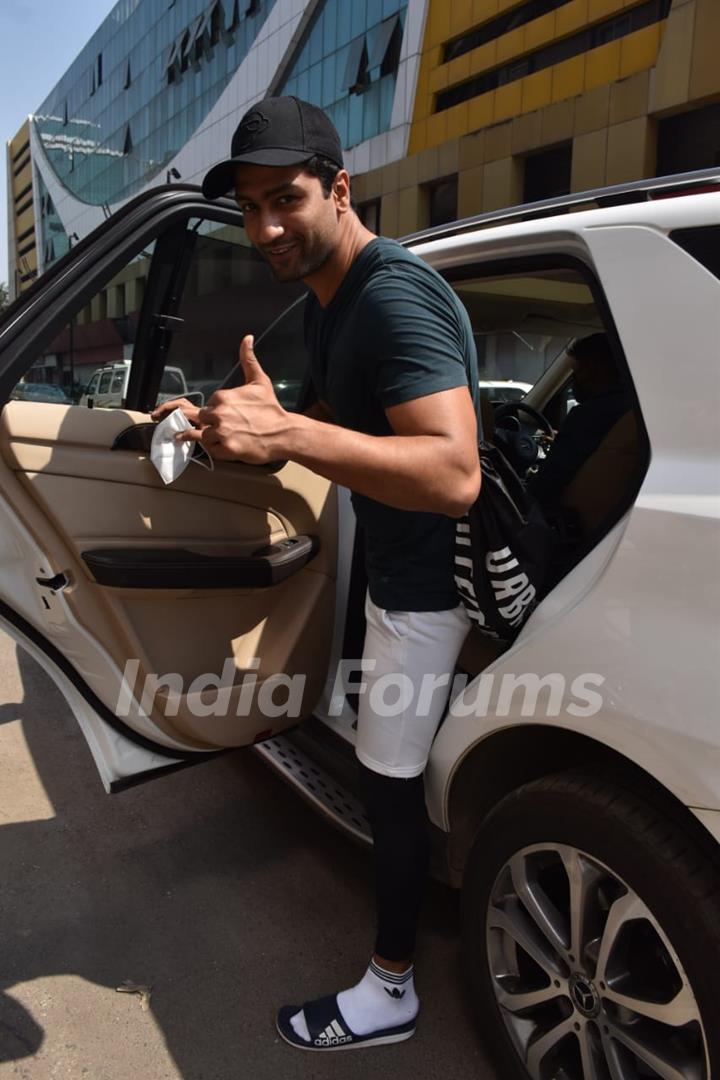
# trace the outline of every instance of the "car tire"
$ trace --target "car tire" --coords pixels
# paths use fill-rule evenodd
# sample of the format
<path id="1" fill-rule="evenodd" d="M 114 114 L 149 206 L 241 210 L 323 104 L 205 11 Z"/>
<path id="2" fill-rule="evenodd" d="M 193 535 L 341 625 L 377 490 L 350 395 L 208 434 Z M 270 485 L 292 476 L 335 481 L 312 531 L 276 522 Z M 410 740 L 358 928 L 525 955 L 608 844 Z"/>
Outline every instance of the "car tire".
<path id="1" fill-rule="evenodd" d="M 631 1080 L 665 1076 L 698 1080 L 720 1076 L 720 1027 L 717 1023 L 718 973 L 720 969 L 720 877 L 717 864 L 689 823 L 649 793 L 636 792 L 621 780 L 568 771 L 529 783 L 504 798 L 485 819 L 473 845 L 464 879 L 462 902 L 462 943 L 467 976 L 481 1036 L 503 1080 L 607 1080 Z"/>

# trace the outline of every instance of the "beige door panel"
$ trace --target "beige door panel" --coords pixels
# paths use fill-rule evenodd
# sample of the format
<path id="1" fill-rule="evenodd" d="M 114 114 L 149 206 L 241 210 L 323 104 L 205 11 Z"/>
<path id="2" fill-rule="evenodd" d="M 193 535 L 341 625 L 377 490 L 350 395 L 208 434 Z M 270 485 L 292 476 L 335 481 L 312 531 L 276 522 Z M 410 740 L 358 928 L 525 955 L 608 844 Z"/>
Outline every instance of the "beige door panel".
<path id="1" fill-rule="evenodd" d="M 128 450 L 110 450 L 117 436 L 134 423 L 148 423 L 148 415 L 118 410 L 101 410 L 19 401 L 8 402 L 0 416 L 0 453 L 10 468 L 23 474 L 99 481 L 103 486 L 122 483 L 146 489 L 129 512 L 121 531 L 98 523 L 93 491 L 77 488 L 71 502 L 80 510 L 84 503 L 95 524 L 89 529 L 72 530 L 68 535 L 131 536 L 139 526 L 148 535 L 139 515 L 147 516 L 149 506 L 159 522 L 170 520 L 170 527 L 181 529 L 184 536 L 209 537 L 200 519 L 207 510 L 209 500 L 237 504 L 250 514 L 254 510 L 272 516 L 269 529 L 261 531 L 265 543 L 277 528 L 284 528 L 287 535 L 303 533 L 319 535 L 322 543 L 312 569 L 336 577 L 336 539 L 335 496 L 331 482 L 290 461 L 276 472 L 235 463 L 217 463 L 213 472 L 191 464 L 170 488 L 164 485 L 146 454 Z M 238 540 L 258 535 L 251 526 L 237 533 L 237 521 L 228 521 L 223 534 Z M 204 501 L 191 518 L 189 507 L 178 498 L 182 495 L 200 496 Z M 69 496 L 66 488 L 44 508 L 50 513 L 60 512 L 60 503 Z M 110 512 L 115 488 L 103 495 L 104 510 Z M 40 410 L 33 421 L 33 409 Z"/>
<path id="2" fill-rule="evenodd" d="M 166 488 L 145 453 L 110 449 L 116 437 L 132 423 L 148 423 L 146 414 L 11 401 L 0 415 L 0 451 L 3 473 L 8 468 L 53 530 L 41 529 L 44 551 L 54 547 L 65 561 L 58 564 L 72 582 L 62 595 L 88 630 L 111 624 L 114 632 L 103 639 L 121 671 L 129 657 L 138 659 L 138 698 L 146 676 L 176 675 L 183 683 L 180 697 L 168 702 L 158 693 L 150 716 L 167 734 L 204 745 L 241 745 L 269 728 L 287 727 L 288 719 L 268 717 L 259 706 L 260 688 L 270 675 L 307 676 L 300 715 L 312 710 L 325 678 L 332 627 L 337 550 L 337 505 L 332 483 L 291 462 L 274 472 L 235 464 L 220 463 L 212 473 L 190 465 L 178 482 Z M 305 568 L 278 585 L 266 589 L 188 590 L 112 589 L 94 582 L 81 557 L 84 550 L 101 547 L 183 547 L 207 553 L 250 554 L 259 547 L 303 532 L 320 538 L 319 553 Z M 193 679 L 220 674 L 228 658 L 234 659 L 233 688 L 224 716 L 202 717 L 195 708 L 204 695 L 187 695 Z M 257 688 L 248 711 L 248 688 L 236 713 L 242 680 L 250 673 L 257 676 Z M 106 678 L 102 698 L 114 710 L 121 688 Z M 259 670 L 248 667 L 254 657 L 260 658 Z M 28 510 L 18 498 L 18 514 Z"/>
<path id="3" fill-rule="evenodd" d="M 208 596 L 203 592 L 176 594 L 172 601 L 173 623 L 169 627 L 155 593 L 137 590 L 112 590 L 129 623 L 143 634 L 136 647 L 139 655 L 144 646 L 146 658 L 140 669 L 164 676 L 180 690 L 173 699 L 161 686 L 155 696 L 155 706 L 163 714 L 164 726 L 181 736 L 215 746 L 235 746 L 289 725 L 287 717 L 275 716 L 289 702 L 296 719 L 309 714 L 321 695 L 325 679 L 335 600 L 329 579 L 306 568 L 270 590 L 228 591 Z M 219 701 L 215 688 L 203 691 L 204 675 L 220 680 L 226 661 L 227 692 Z M 141 697 L 142 687 L 137 686 L 136 697 Z M 322 664 L 317 661 L 320 653 L 326 658 Z"/>

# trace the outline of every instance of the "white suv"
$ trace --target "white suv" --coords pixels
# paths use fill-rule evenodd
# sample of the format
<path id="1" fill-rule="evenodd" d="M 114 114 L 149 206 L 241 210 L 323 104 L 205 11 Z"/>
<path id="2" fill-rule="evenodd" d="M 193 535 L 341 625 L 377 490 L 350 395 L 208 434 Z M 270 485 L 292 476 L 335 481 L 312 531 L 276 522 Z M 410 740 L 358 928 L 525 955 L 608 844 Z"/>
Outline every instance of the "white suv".
<path id="1" fill-rule="evenodd" d="M 79 405 L 100 408 L 121 408 L 127 394 L 128 384 L 131 368 L 131 360 L 122 360 L 104 366 L 93 373 L 79 401 Z M 164 367 L 157 400 L 160 401 L 187 396 L 188 388 L 183 370 L 179 367 Z M 204 405 L 204 400 L 197 403 Z"/>
<path id="2" fill-rule="evenodd" d="M 720 1077 L 717 973 L 720 968 L 720 729 L 718 725 L 720 517 L 720 172 L 644 182 L 492 214 L 411 237 L 406 242 L 453 283 L 473 321 L 483 381 L 529 385 L 522 402 L 483 406 L 487 437 L 496 425 L 518 438 L 514 466 L 527 478 L 576 399 L 568 345 L 604 331 L 629 404 L 559 492 L 554 512 L 559 539 L 550 581 L 517 639 L 504 645 L 472 634 L 461 656 L 448 712 L 432 748 L 425 789 L 440 876 L 463 891 L 463 947 L 479 1029 L 505 1078 L 642 1080 Z M 210 205 L 190 187 L 137 199 L 59 262 L 4 314 L 0 329 L 0 509 L 0 613 L 2 626 L 48 670 L 70 702 L 109 792 L 228 747 L 248 745 L 322 812 L 363 842 L 369 831 L 355 788 L 353 749 L 364 586 L 361 546 L 346 492 L 291 461 L 260 468 L 218 462 L 213 473 L 189 469 L 166 490 L 148 459 L 150 416 L 164 369 L 181 355 L 195 357 L 188 379 L 233 385 L 238 339 L 255 332 L 260 358 L 278 385 L 296 386 L 301 409 L 308 362 L 301 345 L 302 296 L 274 281 L 249 246 L 234 204 Z M 59 328 L 143 257 L 145 278 L 124 409 L 103 410 L 11 399 L 12 388 L 41 355 L 58 355 Z"/>

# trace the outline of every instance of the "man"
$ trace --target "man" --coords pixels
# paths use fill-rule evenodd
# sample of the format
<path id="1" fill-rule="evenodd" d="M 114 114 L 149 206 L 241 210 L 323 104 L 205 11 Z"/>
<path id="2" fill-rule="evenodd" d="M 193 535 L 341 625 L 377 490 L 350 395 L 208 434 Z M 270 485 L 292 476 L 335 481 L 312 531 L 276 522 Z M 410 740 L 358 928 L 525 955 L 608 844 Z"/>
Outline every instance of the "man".
<path id="1" fill-rule="evenodd" d="M 547 456 L 528 483 L 528 490 L 545 508 L 550 509 L 556 506 L 564 490 L 584 463 L 596 449 L 620 417 L 632 408 L 632 395 L 623 381 L 613 356 L 607 336 L 602 332 L 575 341 L 567 350 L 572 365 L 574 394 L 578 403 L 566 416 L 551 446 Z"/>
<path id="2" fill-rule="evenodd" d="M 304 281 L 311 290 L 306 313 L 306 335 L 317 402 L 303 415 L 286 413 L 254 354 L 252 337 L 244 337 L 239 351 L 246 385 L 216 393 L 202 410 L 183 402 L 184 413 L 198 426 L 182 437 L 200 441 L 215 458 L 255 463 L 291 459 L 351 490 L 356 514 L 365 531 L 368 584 L 365 658 L 374 662 L 359 709 L 356 749 L 373 833 L 377 872 L 378 930 L 373 960 L 359 984 L 330 997 L 279 1010 L 277 1025 L 282 1037 L 297 1047 L 318 1050 L 396 1042 L 413 1035 L 418 1006 L 411 960 L 429 847 L 422 775 L 448 690 L 435 694 L 430 708 L 417 705 L 418 688 L 424 673 L 450 676 L 469 624 L 452 579 L 454 523 L 476 499 L 480 485 L 476 418 L 477 368 L 472 333 L 466 312 L 442 278 L 397 243 L 374 236 L 362 224 L 351 207 L 349 182 L 338 134 L 322 110 L 293 98 L 270 98 L 245 114 L 232 140 L 231 157 L 209 171 L 202 188 L 210 199 L 234 190 L 250 241 L 265 256 L 279 281 Z M 386 674 L 409 676 L 415 691 L 402 716 L 385 717 L 371 711 L 372 686 Z M 165 403 L 153 414 L 159 419 L 178 403 Z"/>

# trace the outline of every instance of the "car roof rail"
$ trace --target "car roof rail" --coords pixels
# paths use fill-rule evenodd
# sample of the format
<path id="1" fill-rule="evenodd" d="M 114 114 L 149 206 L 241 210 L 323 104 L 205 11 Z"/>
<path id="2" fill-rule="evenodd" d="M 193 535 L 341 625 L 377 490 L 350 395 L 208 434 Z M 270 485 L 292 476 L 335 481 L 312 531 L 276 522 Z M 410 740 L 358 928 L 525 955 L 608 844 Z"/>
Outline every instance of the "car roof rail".
<path id="1" fill-rule="evenodd" d="M 596 207 L 612 207 L 690 194 L 699 194 L 720 189 L 720 167 L 640 180 L 556 197 L 487 212 L 443 225 L 436 226 L 407 235 L 402 238 L 403 243 L 434 240 L 456 236 L 473 229 L 520 221 L 532 220 L 562 214 L 592 204 Z"/>

